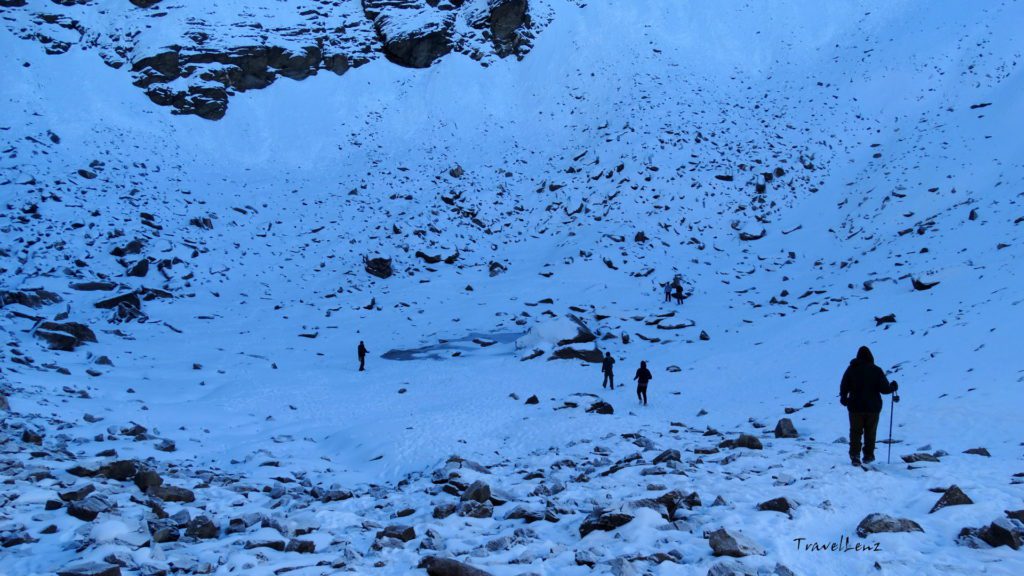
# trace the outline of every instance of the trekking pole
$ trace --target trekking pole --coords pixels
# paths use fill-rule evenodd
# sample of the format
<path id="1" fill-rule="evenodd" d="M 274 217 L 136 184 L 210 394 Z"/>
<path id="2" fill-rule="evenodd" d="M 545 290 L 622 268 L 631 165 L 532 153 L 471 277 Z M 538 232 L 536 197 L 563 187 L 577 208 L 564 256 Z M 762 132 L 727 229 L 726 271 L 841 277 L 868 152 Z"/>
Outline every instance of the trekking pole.
<path id="1" fill-rule="evenodd" d="M 893 426 L 894 412 L 894 405 L 899 399 L 898 395 L 894 392 L 891 396 L 890 421 L 888 444 L 887 460 L 887 464 L 891 463 L 892 430 Z"/>

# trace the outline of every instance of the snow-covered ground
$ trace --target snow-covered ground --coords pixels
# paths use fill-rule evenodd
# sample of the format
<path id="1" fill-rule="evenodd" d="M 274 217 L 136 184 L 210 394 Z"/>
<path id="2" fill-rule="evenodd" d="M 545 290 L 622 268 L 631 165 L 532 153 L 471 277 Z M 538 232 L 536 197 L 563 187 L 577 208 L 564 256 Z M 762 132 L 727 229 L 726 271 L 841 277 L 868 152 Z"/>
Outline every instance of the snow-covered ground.
<path id="1" fill-rule="evenodd" d="M 114 562 L 126 573 L 417 574 L 423 557 L 456 558 L 493 574 L 705 574 L 719 564 L 707 537 L 718 528 L 744 533 L 766 552 L 735 561 L 748 569 L 803 574 L 1017 574 L 1024 571 L 1024 551 L 963 545 L 958 534 L 1024 508 L 1024 370 L 1016 334 L 1024 320 L 1020 236 L 1024 220 L 1024 101 L 1019 3 L 591 2 L 536 1 L 552 17 L 525 58 L 479 63 L 456 53 L 421 71 L 377 59 L 342 76 L 323 75 L 234 95 L 222 121 L 170 115 L 87 48 L 52 56 L 4 28 L 0 69 L 0 291 L 50 290 L 63 301 L 37 308 L 3 302 L 0 383 L 11 407 L 3 415 L 0 574 L 46 574 L 79 561 Z M 841 373 L 859 345 L 868 345 L 899 388 L 891 462 L 868 472 L 848 465 L 846 412 L 836 399 Z M 67 472 L 134 460 L 193 492 L 195 502 L 158 502 L 168 515 L 208 516 L 217 526 L 215 538 L 152 543 L 156 511 L 133 482 Z M 568 315 L 579 318 L 615 358 L 620 389 L 602 391 L 597 364 L 548 358 L 577 328 Z M 68 352 L 48 351 L 36 325 L 63 313 L 93 329 L 97 340 Z M 88 522 L 45 503 L 87 483 L 113 504 Z M 93 302 L 141 288 L 143 318 L 118 324 Z M 855 534 L 859 522 L 872 512 L 915 521 L 924 532 Z M 476 479 L 495 491 L 491 515 L 474 504 L 437 518 Z M 595 508 L 628 514 L 629 523 L 581 537 L 580 527 Z M 845 539 L 880 548 L 866 552 L 813 552 L 795 542 Z M 638 406 L 630 379 L 642 359 L 653 371 L 649 407 Z M 663 303 L 660 284 L 680 273 L 694 292 L 681 306 Z M 958 485 L 975 503 L 928 512 L 950 485 Z M 391 257 L 394 275 L 380 280 L 364 271 L 364 258 Z M 764 449 L 717 447 L 742 433 L 756 435 Z M 376 536 L 388 524 L 414 527 L 412 541 Z M 103 279 L 120 285 L 110 292 L 75 290 L 69 284 Z M 789 515 L 756 507 L 779 496 L 799 504 Z M 799 438 L 776 438 L 772 432 L 780 418 L 791 418 Z M 699 494 L 701 504 L 676 507 L 671 490 Z M 314 552 L 266 548 L 293 540 L 313 541 Z M 938 462 L 903 463 L 902 456 L 939 451 Z M 599 398 L 615 407 L 612 416 L 584 411 Z M 356 344 L 370 348 L 366 372 L 357 372 Z M 548 519 L 506 519 L 517 505 Z M 152 262 L 144 278 L 125 274 L 144 257 Z M 142 239 L 138 253 L 110 253 Z M 888 435 L 888 398 L 878 435 Z"/>

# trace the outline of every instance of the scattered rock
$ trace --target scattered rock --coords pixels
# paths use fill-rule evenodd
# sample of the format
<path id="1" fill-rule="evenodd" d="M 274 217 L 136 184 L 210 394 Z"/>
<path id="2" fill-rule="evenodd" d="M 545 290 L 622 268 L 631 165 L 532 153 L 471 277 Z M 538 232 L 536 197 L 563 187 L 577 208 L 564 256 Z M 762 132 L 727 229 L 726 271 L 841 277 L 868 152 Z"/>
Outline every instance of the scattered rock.
<path id="1" fill-rule="evenodd" d="M 379 258 L 364 259 L 364 269 L 370 274 L 382 279 L 386 279 L 393 275 L 392 264 L 392 259 Z"/>
<path id="2" fill-rule="evenodd" d="M 597 509 L 590 513 L 584 520 L 580 526 L 579 530 L 581 538 L 594 531 L 611 531 L 632 521 L 633 516 L 627 514 L 608 512 L 601 509 Z"/>
<path id="3" fill-rule="evenodd" d="M 762 444 L 759 439 L 754 436 L 747 434 L 741 434 L 736 440 L 724 440 L 719 445 L 720 448 L 745 448 L 753 450 L 762 450 L 763 448 Z"/>
<path id="4" fill-rule="evenodd" d="M 446 559 L 434 557 L 427 557 L 422 562 L 422 567 L 426 569 L 428 576 L 492 576 L 491 574 L 464 563 L 451 559 Z"/>
<path id="5" fill-rule="evenodd" d="M 714 556 L 719 556 L 742 557 L 750 555 L 764 555 L 765 551 L 758 545 L 743 534 L 738 532 L 733 533 L 721 528 L 709 534 L 709 544 L 712 549 Z"/>
<path id="6" fill-rule="evenodd" d="M 614 409 L 611 404 L 603 401 L 599 401 L 594 403 L 588 408 L 586 410 L 587 413 L 592 413 L 608 415 L 614 414 Z"/>
<path id="7" fill-rule="evenodd" d="M 929 513 L 934 513 L 943 508 L 948 506 L 973 504 L 973 501 L 956 485 L 952 485 L 946 490 L 930 511 Z"/>
<path id="8" fill-rule="evenodd" d="M 785 497 L 778 497 L 758 504 L 757 509 L 760 511 L 773 511 L 783 513 L 792 518 L 792 511 L 798 507 L 797 503 Z"/>
<path id="9" fill-rule="evenodd" d="M 862 538 L 870 534 L 889 532 L 923 532 L 923 529 L 914 521 L 907 519 L 898 519 L 879 513 L 872 513 L 865 517 L 858 525 L 855 532 Z"/>
<path id="10" fill-rule="evenodd" d="M 781 418 L 778 422 L 775 428 L 774 433 L 776 438 L 798 438 L 798 433 L 792 421 L 788 418 Z"/>

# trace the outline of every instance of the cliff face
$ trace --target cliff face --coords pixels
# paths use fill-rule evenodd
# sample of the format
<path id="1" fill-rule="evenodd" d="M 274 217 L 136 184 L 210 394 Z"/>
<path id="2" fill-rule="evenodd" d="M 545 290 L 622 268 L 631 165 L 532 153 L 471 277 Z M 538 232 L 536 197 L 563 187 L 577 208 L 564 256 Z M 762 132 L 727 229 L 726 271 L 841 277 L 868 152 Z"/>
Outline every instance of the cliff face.
<path id="1" fill-rule="evenodd" d="M 530 50 L 534 26 L 526 0 L 301 0 L 282 10 L 279 3 L 263 0 L 242 3 L 234 0 L 175 4 L 153 0 L 139 0 L 108 6 L 93 0 L 50 2 L 16 0 L 0 3 L 7 11 L 3 22 L 17 37 L 41 43 L 48 54 L 61 55 L 76 47 L 98 53 L 108 66 L 129 70 L 133 82 L 156 104 L 171 107 L 174 114 L 193 114 L 213 121 L 224 117 L 233 93 L 266 88 L 282 77 L 300 81 L 325 70 L 339 75 L 382 56 L 399 65 L 424 69 L 452 52 L 465 54 L 484 65 L 497 58 L 522 57 Z"/>

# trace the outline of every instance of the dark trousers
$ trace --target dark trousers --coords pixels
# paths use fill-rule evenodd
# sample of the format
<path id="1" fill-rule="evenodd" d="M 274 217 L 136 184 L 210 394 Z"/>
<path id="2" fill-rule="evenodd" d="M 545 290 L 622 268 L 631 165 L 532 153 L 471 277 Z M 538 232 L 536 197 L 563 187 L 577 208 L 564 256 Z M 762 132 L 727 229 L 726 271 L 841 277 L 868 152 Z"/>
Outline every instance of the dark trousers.
<path id="1" fill-rule="evenodd" d="M 365 356 L 360 356 L 359 359 L 359 371 L 364 371 L 365 365 Z"/>
<path id="2" fill-rule="evenodd" d="M 859 459 L 862 447 L 864 460 L 873 460 L 876 436 L 880 413 L 876 412 L 869 413 L 849 412 L 850 430 L 850 448 L 849 452 L 851 459 Z"/>
<path id="3" fill-rule="evenodd" d="M 665 292 L 665 302 L 671 302 L 672 300 L 672 296 L 671 292 Z"/>
<path id="4" fill-rule="evenodd" d="M 602 387 L 608 387 L 614 390 L 614 376 L 612 372 L 605 372 L 603 380 Z"/>
<path id="5" fill-rule="evenodd" d="M 637 389 L 637 394 L 638 398 L 642 403 L 643 405 L 647 405 L 647 386 L 646 382 L 641 384 L 638 384 Z"/>

